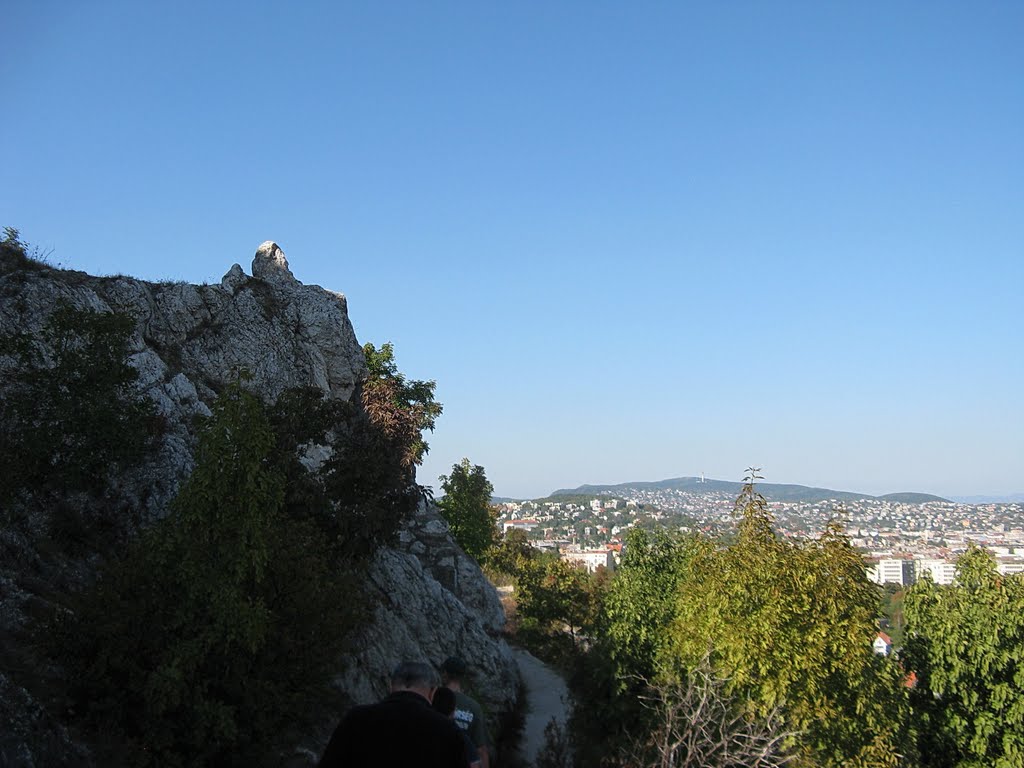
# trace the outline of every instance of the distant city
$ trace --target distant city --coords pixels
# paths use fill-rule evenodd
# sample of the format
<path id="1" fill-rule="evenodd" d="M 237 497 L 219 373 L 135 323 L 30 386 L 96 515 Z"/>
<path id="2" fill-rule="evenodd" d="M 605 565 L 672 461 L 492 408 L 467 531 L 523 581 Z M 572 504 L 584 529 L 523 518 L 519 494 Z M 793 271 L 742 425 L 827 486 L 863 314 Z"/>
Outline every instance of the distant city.
<path id="1" fill-rule="evenodd" d="M 1024 503 L 1017 501 L 970 504 L 922 494 L 894 494 L 880 498 L 816 488 L 765 484 L 757 487 L 766 496 L 780 535 L 787 537 L 817 537 L 830 519 L 841 518 L 853 545 L 864 553 L 867 573 L 877 583 L 911 584 L 926 573 L 937 583 L 948 584 L 955 579 L 956 560 L 972 541 L 994 553 L 1000 573 L 1024 572 Z M 713 534 L 729 533 L 735 527 L 734 504 L 740 485 L 696 477 L 651 483 L 593 486 L 557 491 L 548 498 L 525 501 L 506 500 L 498 504 L 500 526 L 505 530 L 523 530 L 535 546 L 552 549 L 590 569 L 616 566 L 627 529 L 636 526 Z"/>

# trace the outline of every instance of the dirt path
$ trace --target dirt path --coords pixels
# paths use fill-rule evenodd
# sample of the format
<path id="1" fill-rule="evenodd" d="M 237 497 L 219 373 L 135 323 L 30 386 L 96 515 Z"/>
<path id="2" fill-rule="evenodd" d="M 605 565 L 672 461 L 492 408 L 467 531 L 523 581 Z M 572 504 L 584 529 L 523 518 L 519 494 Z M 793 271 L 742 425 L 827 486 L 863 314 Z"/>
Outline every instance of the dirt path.
<path id="1" fill-rule="evenodd" d="M 513 654 L 520 670 L 526 691 L 527 707 L 520 751 L 526 761 L 533 763 L 538 752 L 544 744 L 544 729 L 553 716 L 564 725 L 567 717 L 567 705 L 570 700 L 568 690 L 564 681 L 556 672 L 525 650 L 513 648 Z"/>

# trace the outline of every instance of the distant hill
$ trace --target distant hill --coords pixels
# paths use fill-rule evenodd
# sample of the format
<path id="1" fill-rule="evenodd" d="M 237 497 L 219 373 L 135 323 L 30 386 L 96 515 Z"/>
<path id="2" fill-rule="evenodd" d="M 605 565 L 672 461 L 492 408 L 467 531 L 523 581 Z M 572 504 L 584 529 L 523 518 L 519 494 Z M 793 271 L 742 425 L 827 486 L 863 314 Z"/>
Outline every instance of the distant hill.
<path id="1" fill-rule="evenodd" d="M 719 491 L 738 496 L 743 483 L 691 477 L 681 477 L 657 481 L 630 482 L 611 485 L 582 485 L 574 489 L 560 489 L 550 493 L 550 498 L 570 496 L 624 493 L 628 490 L 679 490 L 697 493 L 711 491 Z M 929 501 L 948 501 L 940 497 L 928 494 L 914 493 L 895 493 L 877 497 L 868 494 L 788 484 L 757 483 L 757 488 L 769 501 L 792 502 L 814 502 L 831 500 L 848 501 L 863 499 L 877 499 L 905 503 L 921 503 Z"/>
<path id="2" fill-rule="evenodd" d="M 986 495 L 964 496 L 957 496 L 951 497 L 955 501 L 961 503 L 975 505 L 979 504 L 1000 503 L 1024 503 L 1024 493 L 1012 493 L 1003 495 Z"/>
<path id="3" fill-rule="evenodd" d="M 945 502 L 950 500 L 935 495 L 911 492 L 904 492 L 902 493 L 893 493 L 875 497 L 881 500 L 891 501 L 899 503 L 911 503 L 915 504 L 938 501 Z"/>

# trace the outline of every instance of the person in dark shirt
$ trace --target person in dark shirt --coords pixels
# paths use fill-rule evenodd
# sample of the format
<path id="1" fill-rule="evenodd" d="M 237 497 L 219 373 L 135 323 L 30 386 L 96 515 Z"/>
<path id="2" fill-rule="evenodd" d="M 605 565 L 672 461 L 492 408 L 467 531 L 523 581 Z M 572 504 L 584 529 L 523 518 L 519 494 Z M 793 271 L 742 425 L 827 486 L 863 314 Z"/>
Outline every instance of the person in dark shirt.
<path id="1" fill-rule="evenodd" d="M 391 674 L 391 694 L 376 704 L 357 706 L 348 711 L 335 730 L 318 764 L 322 768 L 397 768 L 416 765 L 420 768 L 469 768 L 463 738 L 454 722 L 433 709 L 430 702 L 440 681 L 434 668 L 428 664 L 417 662 L 403 662 Z"/>
<path id="2" fill-rule="evenodd" d="M 456 693 L 449 688 L 442 686 L 435 691 L 432 703 L 433 708 L 450 719 L 454 721 L 456 706 Z M 460 729 L 466 748 L 467 760 L 472 768 L 481 768 L 480 760 L 477 747 L 470 737 L 467 731 Z"/>
<path id="3" fill-rule="evenodd" d="M 441 666 L 444 684 L 456 693 L 455 723 L 462 729 L 468 733 L 473 742 L 477 745 L 479 760 L 482 768 L 489 768 L 490 764 L 489 740 L 482 710 L 478 702 L 463 691 L 463 685 L 466 680 L 468 672 L 466 662 L 460 657 L 454 656 L 448 658 Z"/>

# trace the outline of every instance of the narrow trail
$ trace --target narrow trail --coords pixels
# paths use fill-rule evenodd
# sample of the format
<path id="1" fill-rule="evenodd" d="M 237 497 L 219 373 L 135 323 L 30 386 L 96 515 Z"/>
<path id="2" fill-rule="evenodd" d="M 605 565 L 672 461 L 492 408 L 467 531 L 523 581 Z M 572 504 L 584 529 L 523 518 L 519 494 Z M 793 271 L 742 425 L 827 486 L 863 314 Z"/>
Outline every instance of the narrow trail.
<path id="1" fill-rule="evenodd" d="M 570 700 L 567 686 L 559 674 L 527 651 L 517 648 L 512 648 L 513 654 L 521 673 L 526 692 L 528 710 L 525 716 L 520 752 L 525 760 L 532 764 L 544 743 L 544 729 L 553 717 L 564 725 L 567 718 L 567 707 Z"/>

